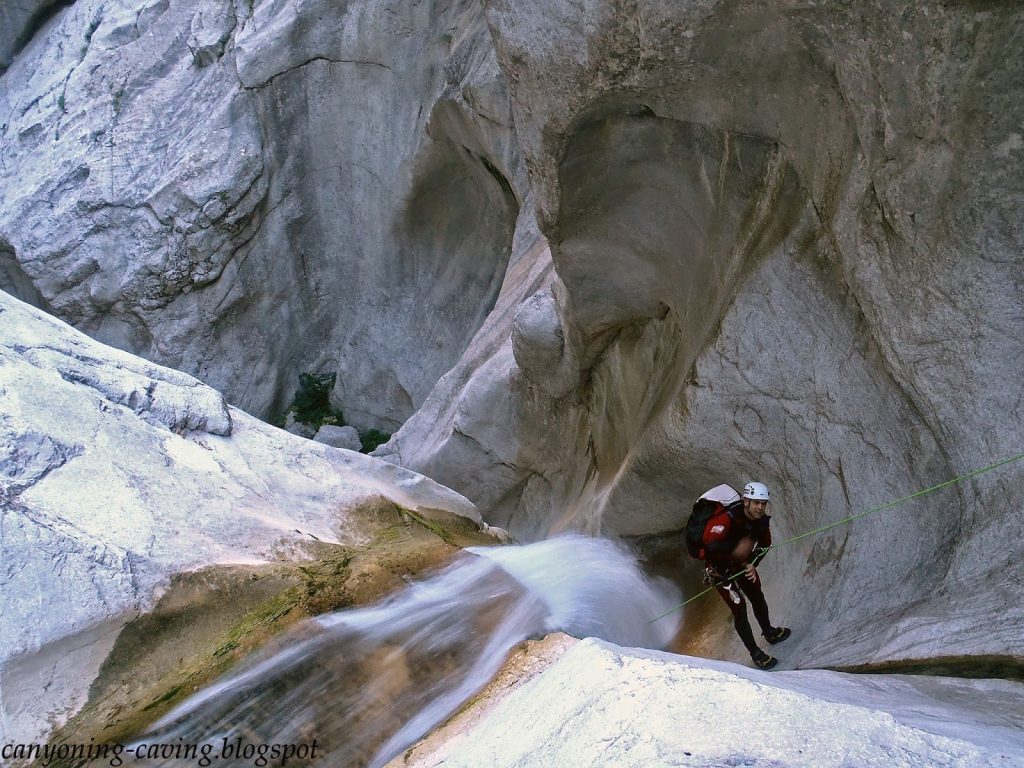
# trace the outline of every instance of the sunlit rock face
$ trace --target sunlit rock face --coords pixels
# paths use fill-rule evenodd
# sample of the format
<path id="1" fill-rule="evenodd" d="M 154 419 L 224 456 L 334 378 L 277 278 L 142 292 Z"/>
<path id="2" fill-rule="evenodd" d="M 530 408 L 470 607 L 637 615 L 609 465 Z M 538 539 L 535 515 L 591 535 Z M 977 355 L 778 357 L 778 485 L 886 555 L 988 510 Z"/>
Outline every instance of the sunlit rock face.
<path id="1" fill-rule="evenodd" d="M 0 81 L 0 180 L 0 287 L 51 312 L 107 343 L 196 375 L 251 412 L 271 417 L 289 404 L 300 371 L 338 372 L 334 401 L 356 427 L 392 430 L 405 420 L 464 349 L 493 304 L 507 263 L 525 173 L 514 140 L 508 95 L 482 15 L 474 3 L 209 2 L 86 0 L 60 12 L 21 49 Z"/>
<path id="2" fill-rule="evenodd" d="M 486 518 L 530 539 L 567 526 L 637 535 L 680 528 L 696 496 L 718 482 L 766 481 L 772 489 L 775 538 L 779 541 L 1020 452 L 1024 433 L 1019 382 L 1024 378 L 1024 281 L 1021 276 L 1024 146 L 1019 77 L 1023 55 L 1020 8 L 863 3 L 806 8 L 735 2 L 691 4 L 640 2 L 627 13 L 614 3 L 484 2 L 502 68 L 510 84 L 517 134 L 530 174 L 540 236 L 518 231 L 516 254 L 533 265 L 510 272 L 495 311 L 461 360 L 382 454 L 433 476 L 479 502 Z M 837 665 L 972 654 L 1019 660 L 1024 654 L 1024 612 L 1012 570 L 1023 554 L 1018 463 L 777 551 L 763 567 L 775 618 L 796 628 L 788 665 Z M 714 609 L 689 650 L 729 657 L 742 652 L 731 627 Z"/>
<path id="3" fill-rule="evenodd" d="M 1024 760 L 1021 708 L 1024 685 L 1010 681 L 848 675 L 824 670 L 778 673 L 757 672 L 732 664 L 619 647 L 593 638 L 578 643 L 564 636 L 553 635 L 519 649 L 500 672 L 497 681 L 443 727 L 389 763 L 387 768 L 431 768 L 439 766 L 656 765 L 690 766 L 727 765 L 829 766 L 882 764 L 890 766 L 949 765 L 1003 766 Z"/>
<path id="4" fill-rule="evenodd" d="M 0 559 L 4 567 L 0 597 L 0 721 L 7 741 L 37 742 L 79 709 L 124 625 L 154 606 L 174 575 L 215 564 L 250 564 L 307 559 L 328 545 L 362 546 L 375 536 L 380 523 L 364 511 L 382 499 L 391 505 L 428 514 L 436 510 L 466 519 L 473 530 L 480 517 L 468 500 L 420 475 L 370 457 L 293 436 L 226 404 L 223 395 L 189 376 L 100 344 L 61 322 L 0 292 Z M 164 611 L 172 623 L 187 601 Z"/>

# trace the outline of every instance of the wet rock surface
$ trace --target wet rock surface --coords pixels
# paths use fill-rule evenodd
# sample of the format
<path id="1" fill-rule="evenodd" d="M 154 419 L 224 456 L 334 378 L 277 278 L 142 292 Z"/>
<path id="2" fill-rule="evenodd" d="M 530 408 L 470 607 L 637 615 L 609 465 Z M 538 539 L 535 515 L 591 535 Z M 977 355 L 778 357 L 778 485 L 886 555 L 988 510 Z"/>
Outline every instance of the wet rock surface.
<path id="1" fill-rule="evenodd" d="M 177 704 L 220 678 L 250 654 L 300 643 L 316 631 L 305 619 L 371 603 L 437 571 L 453 560 L 463 547 L 496 545 L 496 539 L 479 531 L 474 522 L 436 509 L 416 514 L 378 496 L 347 512 L 367 538 L 364 543 L 344 546 L 323 543 L 311 549 L 311 560 L 250 566 L 214 566 L 174 576 L 153 609 L 123 627 L 91 687 L 88 702 L 50 738 L 53 743 L 123 743 L 140 734 Z M 373 676 L 388 667 L 369 663 L 348 665 L 336 671 L 332 688 L 338 693 L 355 687 L 354 674 Z M 278 681 L 281 695 L 300 684 L 297 679 Z M 316 733 L 317 719 L 309 719 L 310 739 L 324 735 Z M 311 654 L 309 664 L 316 668 L 328 660 Z M 325 696 L 325 711 L 334 704 Z M 365 717 L 381 716 L 387 712 L 375 712 Z"/>
<path id="2" fill-rule="evenodd" d="M 387 526 L 397 524 L 398 507 L 426 521 L 441 514 L 477 530 L 480 520 L 470 502 L 420 475 L 360 454 L 340 451 L 275 429 L 226 404 L 219 393 L 188 376 L 104 346 L 38 310 L 0 293 L 0 385 L 4 406 L 0 419 L 0 514 L 3 520 L 3 625 L 0 632 L 4 737 L 33 742 L 83 706 L 89 687 L 119 637 L 122 626 L 156 605 L 173 575 L 205 566 L 310 559 L 326 548 L 367 546 Z M 378 596 L 394 578 L 369 593 Z M 382 517 L 370 511 L 384 503 Z"/>

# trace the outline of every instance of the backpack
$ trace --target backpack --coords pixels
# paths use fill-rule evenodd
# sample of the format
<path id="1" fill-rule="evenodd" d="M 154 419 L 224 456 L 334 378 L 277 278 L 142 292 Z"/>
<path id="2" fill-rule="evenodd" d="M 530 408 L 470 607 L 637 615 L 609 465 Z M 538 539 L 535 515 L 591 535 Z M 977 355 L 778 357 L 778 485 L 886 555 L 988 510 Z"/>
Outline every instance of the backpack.
<path id="1" fill-rule="evenodd" d="M 692 511 L 686 523 L 685 532 L 686 547 L 690 556 L 700 560 L 704 560 L 703 536 L 708 521 L 715 515 L 722 511 L 729 505 L 740 499 L 739 494 L 729 485 L 723 484 L 713 488 L 706 492 L 694 503 Z"/>

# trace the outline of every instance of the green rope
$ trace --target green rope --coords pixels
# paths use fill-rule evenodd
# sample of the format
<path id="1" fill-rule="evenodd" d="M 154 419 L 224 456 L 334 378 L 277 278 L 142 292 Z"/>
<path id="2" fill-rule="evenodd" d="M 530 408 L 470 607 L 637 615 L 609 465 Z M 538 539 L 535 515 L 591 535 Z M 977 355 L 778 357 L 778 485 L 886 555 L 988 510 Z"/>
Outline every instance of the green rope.
<path id="1" fill-rule="evenodd" d="M 963 481 L 970 478 L 993 470 L 999 467 L 1024 459 L 1024 452 L 1017 455 L 971 471 L 959 476 L 865 511 L 842 519 L 816 529 L 798 535 L 761 550 L 761 559 L 770 550 L 828 530 L 886 509 L 894 507 L 900 504 Z M 715 587 L 711 586 L 648 622 L 652 623 L 679 610 L 685 606 L 712 591 Z M 746 570 L 741 570 L 725 579 L 724 583 L 730 582 L 744 574 Z"/>

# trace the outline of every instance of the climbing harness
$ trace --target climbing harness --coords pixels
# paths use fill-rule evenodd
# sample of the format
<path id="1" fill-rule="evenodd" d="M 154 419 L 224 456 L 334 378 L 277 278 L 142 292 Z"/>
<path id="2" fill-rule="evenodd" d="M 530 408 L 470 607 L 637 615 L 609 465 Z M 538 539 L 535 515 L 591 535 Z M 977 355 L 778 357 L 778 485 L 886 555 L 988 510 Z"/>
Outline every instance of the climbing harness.
<path id="1" fill-rule="evenodd" d="M 758 563 L 772 549 L 824 532 L 830 529 L 896 506 L 907 501 L 917 498 L 1019 460 L 1024 459 L 1024 452 L 964 474 L 860 513 L 847 517 L 764 548 L 760 548 L 755 555 Z M 710 592 L 718 586 L 723 586 L 743 575 L 746 571 L 742 570 L 723 579 L 719 576 L 714 582 L 706 580 L 710 586 L 671 609 L 647 622 L 652 623 L 673 613 Z"/>

